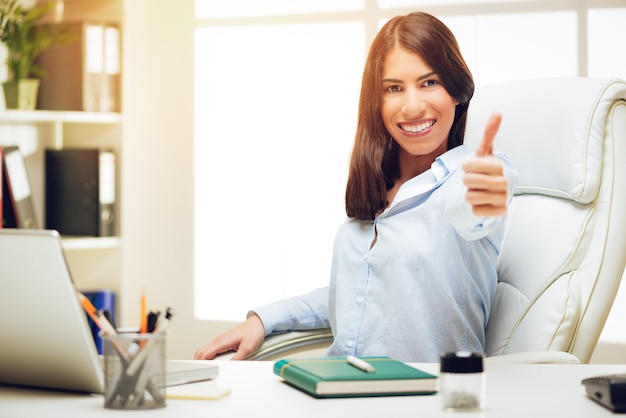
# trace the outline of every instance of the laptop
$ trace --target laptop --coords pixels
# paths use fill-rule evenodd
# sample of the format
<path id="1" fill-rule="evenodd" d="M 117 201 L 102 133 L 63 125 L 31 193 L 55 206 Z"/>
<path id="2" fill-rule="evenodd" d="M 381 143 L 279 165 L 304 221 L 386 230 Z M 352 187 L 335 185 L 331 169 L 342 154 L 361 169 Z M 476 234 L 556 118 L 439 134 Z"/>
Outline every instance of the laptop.
<path id="1" fill-rule="evenodd" d="M 54 230 L 0 229 L 0 384 L 6 384 L 93 393 L 104 393 L 104 371 L 85 313 L 78 300 L 64 255 L 60 235 Z M 166 386 L 216 379 L 220 370 L 215 363 L 166 360 Z"/>

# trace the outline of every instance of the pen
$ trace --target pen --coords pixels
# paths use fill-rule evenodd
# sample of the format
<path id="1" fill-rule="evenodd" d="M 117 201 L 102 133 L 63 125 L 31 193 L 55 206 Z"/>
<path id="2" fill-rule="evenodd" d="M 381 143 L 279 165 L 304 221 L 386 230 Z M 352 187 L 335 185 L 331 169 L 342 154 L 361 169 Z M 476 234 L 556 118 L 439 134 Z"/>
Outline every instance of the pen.
<path id="1" fill-rule="evenodd" d="M 162 333 L 167 332 L 169 327 L 171 318 L 175 313 L 173 308 L 167 307 L 165 313 L 159 315 L 157 319 L 155 324 L 155 328 L 153 332 L 158 333 Z"/>
<path id="2" fill-rule="evenodd" d="M 160 315 L 160 311 L 150 311 L 148 315 L 147 324 L 148 332 L 150 333 L 154 332 L 156 325 L 158 319 Z"/>
<path id="3" fill-rule="evenodd" d="M 81 305 L 85 311 L 98 327 L 102 330 L 104 334 L 115 335 L 116 331 L 106 318 L 98 311 L 88 298 L 81 293 L 77 291 L 77 295 L 79 299 Z"/>
<path id="4" fill-rule="evenodd" d="M 103 315 L 111 325 L 114 329 L 117 329 L 115 322 L 110 310 L 106 309 L 102 310 L 102 312 Z"/>
<path id="5" fill-rule="evenodd" d="M 348 363 L 349 364 L 365 372 L 370 373 L 374 373 L 376 370 L 371 364 L 363 360 L 351 355 L 348 355 L 346 359 Z"/>

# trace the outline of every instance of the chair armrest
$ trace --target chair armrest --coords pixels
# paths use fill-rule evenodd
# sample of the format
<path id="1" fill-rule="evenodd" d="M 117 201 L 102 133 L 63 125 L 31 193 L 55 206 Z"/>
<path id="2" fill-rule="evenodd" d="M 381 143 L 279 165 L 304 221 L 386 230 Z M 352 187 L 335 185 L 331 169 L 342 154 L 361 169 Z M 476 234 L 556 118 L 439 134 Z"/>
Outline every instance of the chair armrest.
<path id="1" fill-rule="evenodd" d="M 292 354 L 310 350 L 317 350 L 326 349 L 333 342 L 333 335 L 329 328 L 321 329 L 307 331 L 293 331 L 271 335 L 266 337 L 261 347 L 247 357 L 246 360 L 273 360 Z"/>
<path id="2" fill-rule="evenodd" d="M 247 356 L 245 360 L 276 360 L 288 356 L 295 357 L 312 356 L 312 357 L 320 355 L 319 351 L 324 351 L 329 347 L 333 340 L 333 336 L 330 328 L 305 331 L 291 331 L 267 336 L 261 346 L 254 352 Z M 229 360 L 234 356 L 235 352 L 231 351 L 216 356 L 214 360 Z M 308 353 L 314 350 L 318 351 L 318 353 Z"/>
<path id="3" fill-rule="evenodd" d="M 485 360 L 486 367 L 493 364 L 580 364 L 579 358 L 569 353 L 560 351 L 529 351 L 531 352 L 526 352 L 507 354 L 497 356 L 487 357 Z"/>

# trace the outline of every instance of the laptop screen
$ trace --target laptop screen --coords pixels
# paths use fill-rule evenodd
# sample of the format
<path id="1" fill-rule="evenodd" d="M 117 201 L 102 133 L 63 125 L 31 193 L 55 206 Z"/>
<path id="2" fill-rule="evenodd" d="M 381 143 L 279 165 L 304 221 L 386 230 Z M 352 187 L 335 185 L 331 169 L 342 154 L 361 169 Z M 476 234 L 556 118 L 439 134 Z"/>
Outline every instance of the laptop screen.
<path id="1" fill-rule="evenodd" d="M 84 313 L 77 300 L 72 280 L 64 258 L 60 237 L 56 231 L 16 229 L 0 229 L 0 333 L 2 340 L 0 347 L 0 358 L 2 362 L 0 369 L 0 383 L 4 383 L 87 392 L 102 392 L 104 377 L 92 336 Z"/>

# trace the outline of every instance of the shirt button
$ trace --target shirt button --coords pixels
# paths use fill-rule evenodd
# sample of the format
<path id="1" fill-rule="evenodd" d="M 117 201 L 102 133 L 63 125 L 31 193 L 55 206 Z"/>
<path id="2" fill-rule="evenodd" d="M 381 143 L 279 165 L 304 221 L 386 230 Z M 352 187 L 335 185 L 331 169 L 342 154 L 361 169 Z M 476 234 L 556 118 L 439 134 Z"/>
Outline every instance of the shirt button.
<path id="1" fill-rule="evenodd" d="M 361 303 L 362 305 L 363 299 L 362 297 L 358 297 L 356 301 L 356 303 L 360 305 Z"/>
<path id="2" fill-rule="evenodd" d="M 347 344 L 346 344 L 348 348 L 352 348 L 354 344 L 354 342 L 352 341 L 348 341 Z"/>

